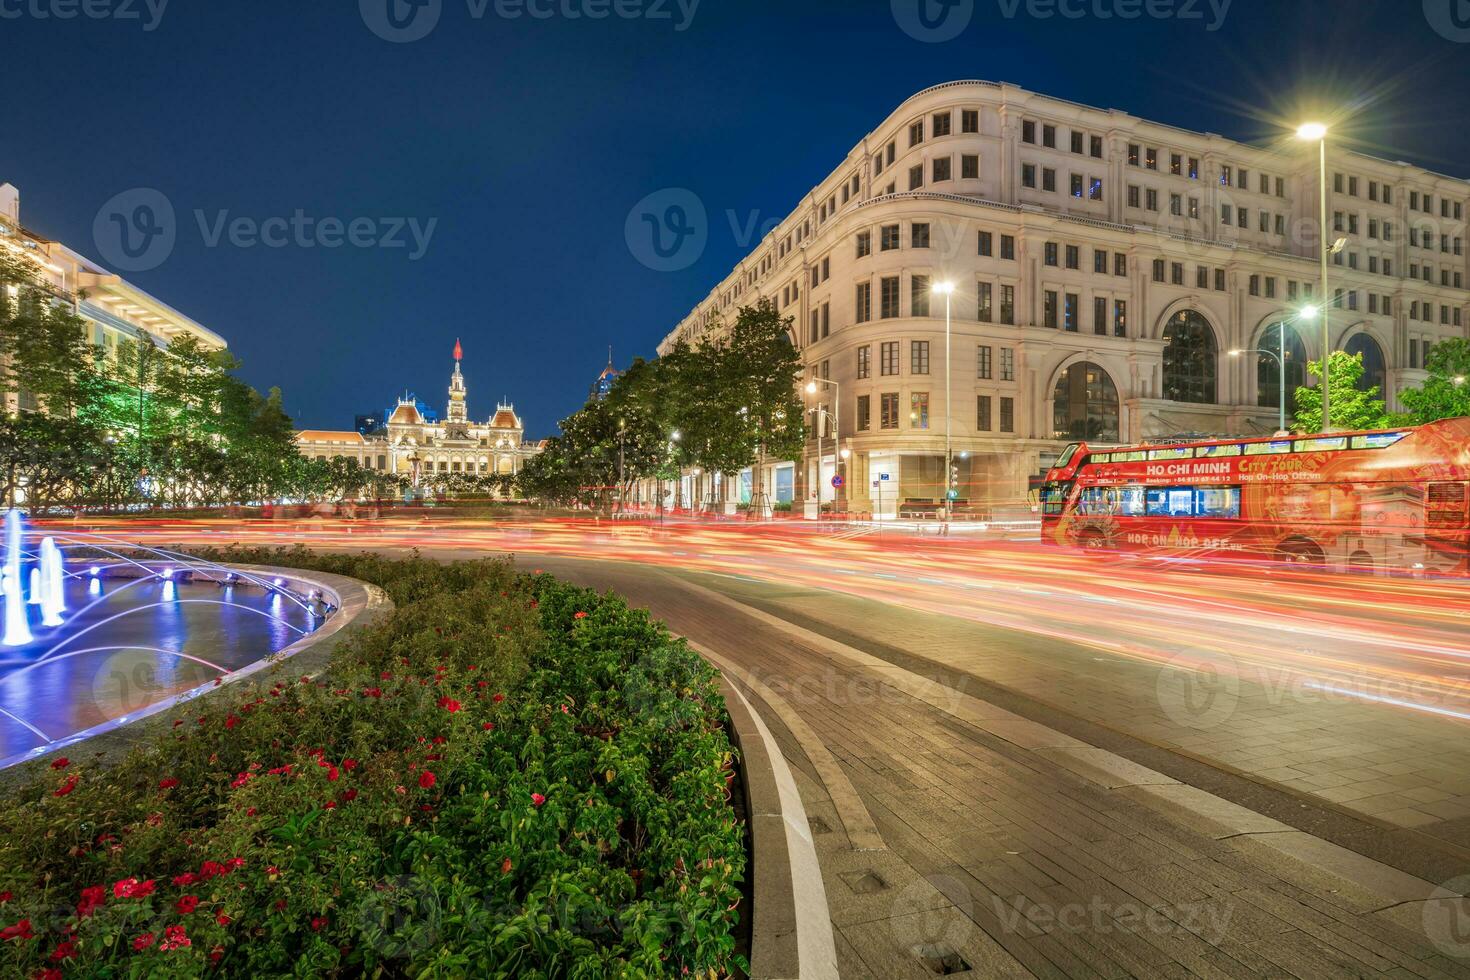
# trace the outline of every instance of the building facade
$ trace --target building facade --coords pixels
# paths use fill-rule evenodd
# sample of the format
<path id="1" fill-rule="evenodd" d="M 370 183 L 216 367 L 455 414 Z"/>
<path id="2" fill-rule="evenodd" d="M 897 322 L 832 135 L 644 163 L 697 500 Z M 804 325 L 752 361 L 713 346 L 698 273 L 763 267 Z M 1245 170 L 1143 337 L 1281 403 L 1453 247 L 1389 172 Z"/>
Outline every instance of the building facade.
<path id="1" fill-rule="evenodd" d="M 517 475 L 526 459 L 540 451 L 541 445 L 524 439 L 524 427 L 512 404 L 498 404 L 495 412 L 484 424 L 471 421 L 468 411 L 467 390 L 461 368 L 462 346 L 456 341 L 446 410 L 442 421 L 427 420 L 412 397 L 399 400 L 384 425 L 373 431 L 304 430 L 297 433 L 297 442 L 303 455 L 316 459 L 345 458 L 354 460 L 362 467 L 405 476 L 416 486 L 433 475 L 463 474 L 468 476 Z"/>
<path id="2" fill-rule="evenodd" d="M 10 183 L 0 184 L 0 247 L 32 264 L 39 280 L 59 302 L 67 303 L 86 323 L 91 341 L 104 352 L 113 353 L 123 341 L 146 340 L 162 348 L 178 336 L 195 336 L 206 349 L 221 349 L 227 345 L 222 337 L 72 249 L 26 228 L 21 221 L 20 192 Z M 38 408 L 26 392 L 7 392 L 5 410 L 11 412 Z"/>
<path id="3" fill-rule="evenodd" d="M 1028 484 L 1069 441 L 1129 442 L 1180 434 L 1257 434 L 1276 430 L 1283 369 L 1288 403 L 1323 349 L 1322 325 L 1299 318 L 1301 306 L 1318 302 L 1318 146 L 1284 136 L 1278 145 L 1256 146 L 1048 97 L 1007 84 L 963 80 L 923 90 L 890 114 L 665 338 L 661 353 L 681 339 L 695 344 L 732 321 L 738 308 L 766 299 L 793 320 L 792 337 L 811 375 L 830 381 L 808 397 L 812 438 L 794 469 L 796 499 L 813 502 L 841 495 L 854 511 L 895 514 L 904 502 L 942 499 L 947 426 L 962 498 L 981 510 L 1025 503 Z M 1329 347 L 1364 354 L 1365 383 L 1377 384 L 1392 408 L 1400 391 L 1421 381 L 1427 352 L 1444 337 L 1466 337 L 1470 311 L 1464 217 L 1470 182 L 1347 151 L 1328 143 L 1329 240 L 1347 239 L 1330 266 Z M 839 468 L 847 485 L 835 492 L 830 479 Z M 725 481 L 732 493 L 751 481 Z"/>

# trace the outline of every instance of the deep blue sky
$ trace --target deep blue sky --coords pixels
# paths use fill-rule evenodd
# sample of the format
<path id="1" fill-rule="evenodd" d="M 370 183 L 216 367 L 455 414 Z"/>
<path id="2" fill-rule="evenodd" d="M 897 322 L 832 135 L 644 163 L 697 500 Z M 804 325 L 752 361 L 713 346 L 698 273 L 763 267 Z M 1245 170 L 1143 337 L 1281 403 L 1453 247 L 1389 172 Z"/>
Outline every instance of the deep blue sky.
<path id="1" fill-rule="evenodd" d="M 441 407 L 455 336 L 463 337 L 472 415 L 486 418 L 501 394 L 515 401 L 534 437 L 552 434 L 557 420 L 579 406 L 611 343 L 620 363 L 652 348 L 744 252 L 724 215 L 777 219 L 903 99 L 924 86 L 961 77 L 1011 81 L 1038 91 L 1243 139 L 1272 139 L 1273 120 L 1299 118 L 1305 105 L 1359 106 L 1350 127 L 1369 150 L 1470 177 L 1470 47 L 1434 31 L 1418 0 L 1233 0 L 1220 30 L 1208 31 L 1210 0 L 1197 0 L 1202 20 L 1038 19 L 1010 0 L 974 0 L 970 24 L 954 41 L 923 44 L 900 30 L 887 0 L 702 0 L 687 30 L 671 1 L 672 20 L 537 20 L 471 16 L 470 0 L 445 0 L 436 30 L 415 43 L 389 44 L 369 30 L 356 0 L 170 0 L 155 31 L 135 20 L 39 19 L 29 12 L 76 0 L 0 0 L 0 39 L 7 59 L 0 178 L 21 188 L 24 223 L 105 263 L 93 237 L 94 217 L 112 196 L 139 186 L 161 190 L 178 212 L 178 241 L 166 261 L 130 279 L 227 338 L 251 384 L 283 387 L 288 408 L 304 426 L 344 427 L 407 387 Z M 403 249 L 206 246 L 194 210 L 260 220 L 275 216 L 439 219 L 425 254 L 411 262 Z M 694 190 L 710 214 L 709 243 L 699 262 L 679 272 L 654 272 L 636 260 L 625 241 L 624 222 L 636 201 L 667 186 Z M 1071 0 L 1081 9 L 1116 9 L 1117 0 Z"/>

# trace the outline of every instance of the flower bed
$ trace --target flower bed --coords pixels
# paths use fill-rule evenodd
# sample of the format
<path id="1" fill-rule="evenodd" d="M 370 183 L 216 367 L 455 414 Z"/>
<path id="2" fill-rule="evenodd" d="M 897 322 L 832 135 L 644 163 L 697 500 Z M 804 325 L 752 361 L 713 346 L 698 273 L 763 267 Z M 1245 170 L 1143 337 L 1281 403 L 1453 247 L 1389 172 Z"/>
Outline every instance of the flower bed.
<path id="1" fill-rule="evenodd" d="M 733 761 L 715 672 L 643 611 L 541 575 L 519 576 L 504 562 L 456 563 L 317 555 L 299 551 L 215 553 L 213 559 L 315 568 L 382 585 L 397 605 L 394 614 L 339 646 L 322 678 L 292 678 L 288 663 L 256 687 L 243 684 L 187 705 L 164 735 L 108 769 L 58 757 L 29 786 L 0 803 L 0 973 L 23 976 L 366 975 L 401 976 L 714 976 L 740 966 L 733 935 L 745 863 L 743 832 L 728 801 Z"/>

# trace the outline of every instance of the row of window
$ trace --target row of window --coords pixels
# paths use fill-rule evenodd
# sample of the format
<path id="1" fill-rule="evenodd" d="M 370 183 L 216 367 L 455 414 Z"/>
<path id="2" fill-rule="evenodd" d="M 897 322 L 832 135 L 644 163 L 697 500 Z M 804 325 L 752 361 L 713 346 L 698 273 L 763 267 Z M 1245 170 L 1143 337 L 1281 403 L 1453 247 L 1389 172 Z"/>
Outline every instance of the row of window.
<path id="1" fill-rule="evenodd" d="M 1366 183 L 1366 196 L 1369 201 L 1386 204 L 1393 204 L 1393 187 L 1388 183 L 1369 179 Z M 1333 192 L 1353 197 L 1359 196 L 1360 178 L 1354 175 L 1346 175 L 1341 172 L 1335 172 L 1333 178 Z M 1408 210 L 1432 215 L 1434 198 L 1430 191 L 1409 190 Z M 1440 217 L 1461 220 L 1463 216 L 1463 203 L 1440 196 L 1439 201 Z"/>
<path id="2" fill-rule="evenodd" d="M 977 400 L 976 426 L 979 431 L 1009 433 L 1015 433 L 1015 399 L 1011 396 L 978 395 Z M 900 394 L 896 392 L 879 393 L 879 429 L 895 430 L 900 428 Z M 909 399 L 909 428 L 921 430 L 928 429 L 930 421 L 929 396 L 928 392 L 911 392 Z M 859 395 L 856 399 L 855 430 L 861 432 L 872 431 L 871 395 Z M 998 422 L 994 409 L 998 400 Z"/>
<path id="3" fill-rule="evenodd" d="M 1075 509 L 1077 514 L 1085 516 L 1130 517 L 1156 516 L 1236 519 L 1240 517 L 1241 487 L 1192 487 L 1184 486 L 1162 487 L 1135 486 L 1087 487 L 1079 492 Z"/>
<path id="4" fill-rule="evenodd" d="M 900 341 L 884 341 L 879 344 L 879 364 L 880 376 L 898 376 L 900 372 Z M 930 372 L 930 341 L 912 340 L 910 344 L 910 374 L 927 376 Z M 996 365 L 996 350 L 990 345 L 976 345 L 976 378 L 982 380 L 994 380 L 993 371 Z M 864 345 L 856 349 L 856 378 L 864 381 L 872 377 L 872 345 Z M 1002 347 L 998 351 L 999 381 L 1015 381 L 1014 348 Z M 826 377 L 828 362 L 823 361 L 817 376 Z"/>

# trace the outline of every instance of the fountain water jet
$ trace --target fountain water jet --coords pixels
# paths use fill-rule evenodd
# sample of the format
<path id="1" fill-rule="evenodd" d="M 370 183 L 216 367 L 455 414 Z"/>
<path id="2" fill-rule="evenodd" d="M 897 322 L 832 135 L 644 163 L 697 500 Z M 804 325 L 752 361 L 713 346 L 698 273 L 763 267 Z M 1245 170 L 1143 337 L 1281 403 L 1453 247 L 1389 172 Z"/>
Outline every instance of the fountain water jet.
<path id="1" fill-rule="evenodd" d="M 4 595 L 4 629 L 0 644 L 8 646 L 18 646 L 32 642 L 33 638 L 26 615 L 21 559 L 22 555 L 22 531 L 19 511 L 12 509 L 6 513 L 4 531 L 5 553 L 3 570 L 0 574 L 0 590 Z"/>

